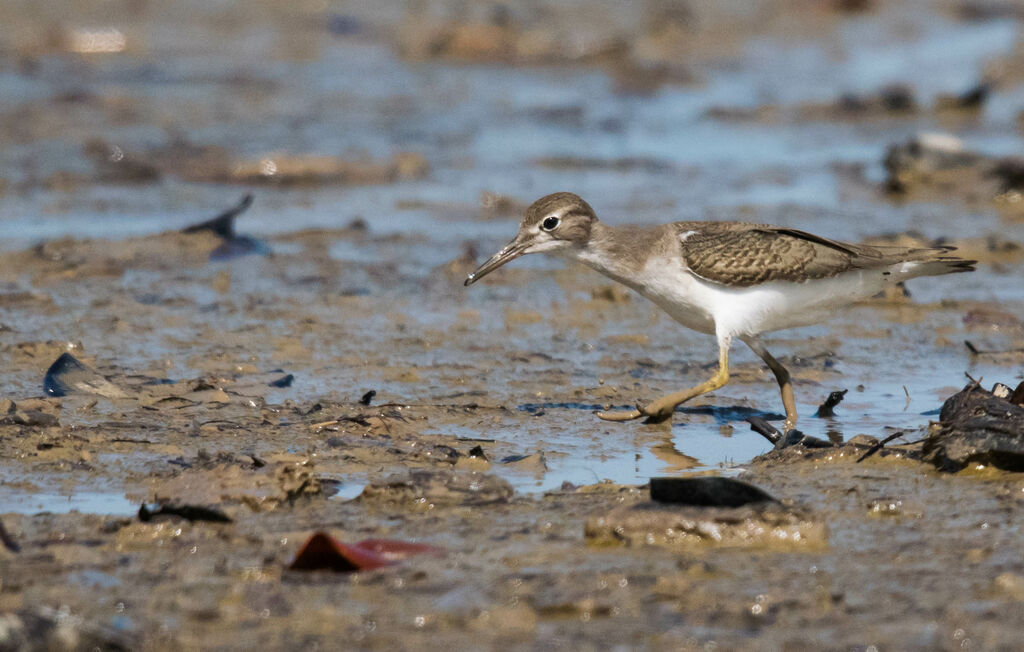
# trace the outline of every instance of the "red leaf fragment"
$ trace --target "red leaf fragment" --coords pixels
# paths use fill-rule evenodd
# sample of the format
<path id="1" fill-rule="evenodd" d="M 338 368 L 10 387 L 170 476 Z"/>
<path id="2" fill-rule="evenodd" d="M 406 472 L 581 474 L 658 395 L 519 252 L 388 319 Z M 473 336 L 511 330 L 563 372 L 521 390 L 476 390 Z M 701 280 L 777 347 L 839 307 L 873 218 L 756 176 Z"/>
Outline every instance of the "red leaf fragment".
<path id="1" fill-rule="evenodd" d="M 375 569 L 396 564 L 411 556 L 428 553 L 440 553 L 441 549 L 429 545 L 390 540 L 378 539 L 365 540 L 354 544 L 345 544 L 324 532 L 316 532 L 303 544 L 289 568 L 291 570 L 330 570 L 343 573 Z"/>

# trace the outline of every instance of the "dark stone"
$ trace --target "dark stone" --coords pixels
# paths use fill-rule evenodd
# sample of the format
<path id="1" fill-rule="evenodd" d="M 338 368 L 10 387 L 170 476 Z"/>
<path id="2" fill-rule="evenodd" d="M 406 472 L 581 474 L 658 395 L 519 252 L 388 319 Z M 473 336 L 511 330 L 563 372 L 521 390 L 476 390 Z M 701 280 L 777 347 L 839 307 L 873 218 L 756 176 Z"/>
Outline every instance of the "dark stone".
<path id="1" fill-rule="evenodd" d="M 287 388 L 292 386 L 294 379 L 294 374 L 288 374 L 277 379 L 273 380 L 268 383 L 268 386 L 279 388 Z"/>
<path id="2" fill-rule="evenodd" d="M 468 453 L 470 457 L 475 457 L 480 458 L 484 460 L 488 460 L 488 459 L 484 450 L 480 444 L 470 449 L 469 453 Z"/>
<path id="3" fill-rule="evenodd" d="M 62 353 L 49 368 L 44 378 L 44 391 L 48 396 L 63 397 L 75 391 L 65 380 L 71 375 L 78 374 L 91 370 L 69 353 Z"/>
<path id="4" fill-rule="evenodd" d="M 650 478 L 650 493 L 652 500 L 656 502 L 705 507 L 738 507 L 752 503 L 779 502 L 758 487 L 733 479 L 714 476 L 702 477 L 674 478 L 667 477 Z"/>
<path id="5" fill-rule="evenodd" d="M 1016 157 L 1009 157 L 998 160 L 991 173 L 1001 182 L 1001 188 L 1003 192 L 1008 192 L 1014 190 L 1020 190 L 1024 189 L 1024 158 Z"/>
<path id="6" fill-rule="evenodd" d="M 971 383 L 958 393 L 946 400 L 941 409 L 938 427 L 931 430 L 923 445 L 924 459 L 944 471 L 958 471 L 972 464 L 990 465 L 1008 471 L 1024 471 L 1024 406 L 1017 405 L 982 388 L 975 383 Z"/>
<path id="7" fill-rule="evenodd" d="M 127 394 L 96 371 L 83 363 L 70 354 L 65 352 L 59 356 L 46 372 L 43 384 L 43 388 L 46 395 L 56 397 L 63 397 L 73 393 L 93 394 L 109 398 L 125 398 Z"/>
<path id="8" fill-rule="evenodd" d="M 832 391 L 823 404 L 820 405 L 815 415 L 817 418 L 829 418 L 834 417 L 834 409 L 843 399 L 848 391 L 848 390 Z"/>
<path id="9" fill-rule="evenodd" d="M 962 108 L 978 108 L 982 106 L 990 96 L 991 90 L 991 85 L 983 82 L 978 84 L 959 95 L 957 99 L 958 105 Z"/>
<path id="10" fill-rule="evenodd" d="M 1024 381 L 1022 381 L 1016 388 L 1008 400 L 1015 405 L 1024 405 Z"/>
<path id="11" fill-rule="evenodd" d="M 238 235 L 235 228 L 235 221 L 238 216 L 246 211 L 253 203 L 253 198 L 251 194 L 245 194 L 239 203 L 208 220 L 184 228 L 181 232 L 187 234 L 209 231 L 220 237 L 223 241 L 210 253 L 210 260 L 215 261 L 222 261 L 247 255 L 254 254 L 269 256 L 272 252 L 266 243 L 250 236 Z"/>
<path id="12" fill-rule="evenodd" d="M 149 507 L 142 503 L 138 513 L 139 521 L 148 522 L 158 517 L 167 516 L 181 518 L 191 522 L 200 521 L 229 523 L 233 520 L 217 508 L 184 504 L 160 504 Z"/>
<path id="13" fill-rule="evenodd" d="M 907 86 L 899 84 L 893 84 L 882 89 L 879 93 L 879 97 L 884 108 L 889 111 L 910 111 L 916 109 L 916 102 L 914 96 L 913 90 Z"/>

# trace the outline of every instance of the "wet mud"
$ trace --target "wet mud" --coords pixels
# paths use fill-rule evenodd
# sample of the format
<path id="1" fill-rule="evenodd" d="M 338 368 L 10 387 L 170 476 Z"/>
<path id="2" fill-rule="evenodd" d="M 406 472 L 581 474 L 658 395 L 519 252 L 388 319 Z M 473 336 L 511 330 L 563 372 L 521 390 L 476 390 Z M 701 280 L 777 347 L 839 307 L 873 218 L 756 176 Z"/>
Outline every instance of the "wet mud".
<path id="1" fill-rule="evenodd" d="M 1019 386 L 1024 375 L 1024 220 L 1020 211 L 1021 13 L 1005 3 L 653 3 L 626 12 L 616 4 L 379 3 L 113 4 L 15 2 L 0 11 L 0 226 L 0 356 L 0 649 L 336 648 L 571 649 L 1015 649 L 1024 608 Z M 685 405 L 663 425 L 607 424 L 592 412 L 635 404 L 704 380 L 716 369 L 714 341 L 680 327 L 646 301 L 585 269 L 527 256 L 466 290 L 465 275 L 512 236 L 524 206 L 554 189 L 579 192 L 607 222 L 648 224 L 677 219 L 739 219 L 780 224 L 844 240 L 917 246 L 953 245 L 979 265 L 974 273 L 925 279 L 852 306 L 828 323 L 766 337 L 771 352 L 791 371 L 801 420 L 785 434 L 775 379 L 752 353 L 735 348 L 728 386 Z"/>

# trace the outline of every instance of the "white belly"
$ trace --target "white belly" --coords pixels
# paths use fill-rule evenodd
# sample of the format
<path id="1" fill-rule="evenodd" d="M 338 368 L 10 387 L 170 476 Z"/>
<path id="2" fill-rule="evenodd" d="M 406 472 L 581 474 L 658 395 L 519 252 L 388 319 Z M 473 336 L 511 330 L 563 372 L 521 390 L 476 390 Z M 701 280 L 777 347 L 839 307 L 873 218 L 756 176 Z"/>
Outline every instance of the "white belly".
<path id="1" fill-rule="evenodd" d="M 658 305 L 677 321 L 691 329 L 710 334 L 718 333 L 732 337 L 747 335 L 754 336 L 762 333 L 816 323 L 828 319 L 837 309 L 857 300 L 871 296 L 882 290 L 888 278 L 879 270 L 856 270 L 830 278 L 800 282 L 774 281 L 746 288 L 732 288 L 700 279 L 675 262 L 662 260 L 650 263 L 635 281 L 624 281 L 628 285 Z"/>

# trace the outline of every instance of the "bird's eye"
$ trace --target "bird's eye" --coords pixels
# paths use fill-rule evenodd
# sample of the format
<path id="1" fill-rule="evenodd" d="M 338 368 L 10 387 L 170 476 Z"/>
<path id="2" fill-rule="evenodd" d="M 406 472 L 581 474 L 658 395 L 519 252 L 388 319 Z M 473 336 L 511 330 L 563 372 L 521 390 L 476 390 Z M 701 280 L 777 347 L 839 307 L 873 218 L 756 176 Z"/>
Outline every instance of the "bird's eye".
<path id="1" fill-rule="evenodd" d="M 555 216 L 547 216 L 543 221 L 541 225 L 543 230 L 547 231 L 551 231 L 558 227 L 560 223 L 560 219 Z"/>

